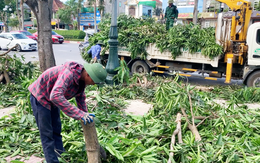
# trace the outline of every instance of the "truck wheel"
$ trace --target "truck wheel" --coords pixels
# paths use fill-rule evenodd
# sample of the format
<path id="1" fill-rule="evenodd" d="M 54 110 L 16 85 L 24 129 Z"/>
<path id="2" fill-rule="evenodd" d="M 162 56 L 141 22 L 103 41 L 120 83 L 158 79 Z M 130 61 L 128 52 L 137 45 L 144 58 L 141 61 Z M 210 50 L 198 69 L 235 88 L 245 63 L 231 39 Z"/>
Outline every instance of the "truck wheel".
<path id="1" fill-rule="evenodd" d="M 247 82 L 247 86 L 252 87 L 260 87 L 260 71 L 255 71 L 257 72 L 254 72 L 248 77 Z"/>
<path id="2" fill-rule="evenodd" d="M 149 73 L 150 70 L 149 69 L 148 65 L 143 61 L 135 61 L 132 66 L 131 68 L 131 72 L 134 73 Z"/>

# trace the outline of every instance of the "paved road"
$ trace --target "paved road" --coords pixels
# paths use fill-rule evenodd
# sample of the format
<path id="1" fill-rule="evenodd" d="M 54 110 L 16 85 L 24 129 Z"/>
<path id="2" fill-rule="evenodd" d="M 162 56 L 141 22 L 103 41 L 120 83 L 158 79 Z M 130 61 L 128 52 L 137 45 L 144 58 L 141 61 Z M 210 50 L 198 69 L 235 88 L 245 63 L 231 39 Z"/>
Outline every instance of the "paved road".
<path id="1" fill-rule="evenodd" d="M 68 61 L 75 61 L 79 63 L 84 63 L 84 61 L 79 53 L 78 44 L 74 43 L 64 43 L 62 44 L 53 44 L 54 56 L 55 56 L 56 64 L 56 65 L 60 65 Z M 231 84 L 226 84 L 224 83 L 225 79 L 219 79 L 216 81 L 207 80 L 199 78 L 193 77 L 189 77 L 188 80 L 191 84 L 198 85 L 229 85 Z M 38 61 L 38 51 L 31 52 L 31 51 L 24 52 L 20 52 L 12 51 L 10 54 L 24 55 L 26 61 Z M 232 84 L 242 85 L 242 81 L 240 80 L 232 80 Z M 4 51 L 0 51 L 0 54 L 5 51 L 7 50 L 2 50 Z"/>
<path id="2" fill-rule="evenodd" d="M 61 44 L 53 44 L 53 49 L 56 62 L 56 65 L 60 65 L 68 61 L 75 61 L 79 63 L 84 63 L 84 61 L 79 53 L 78 44 L 74 43 L 65 43 Z M 8 54 L 15 54 L 19 56 L 22 55 L 26 58 L 25 59 L 26 62 L 31 61 L 38 61 L 38 51 L 27 51 L 19 52 L 13 51 Z M 0 54 L 6 51 L 8 50 L 2 50 L 1 49 Z"/>

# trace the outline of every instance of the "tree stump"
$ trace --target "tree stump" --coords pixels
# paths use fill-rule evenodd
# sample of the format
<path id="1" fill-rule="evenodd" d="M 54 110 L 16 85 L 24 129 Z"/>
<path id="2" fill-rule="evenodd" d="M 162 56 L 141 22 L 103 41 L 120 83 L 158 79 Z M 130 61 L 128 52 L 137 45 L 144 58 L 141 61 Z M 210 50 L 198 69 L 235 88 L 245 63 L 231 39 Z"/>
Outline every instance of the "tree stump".
<path id="1" fill-rule="evenodd" d="M 95 122 L 94 121 L 91 123 L 87 123 L 85 126 L 83 122 L 81 122 L 81 123 L 83 130 L 85 140 L 87 155 L 88 159 L 88 163 L 101 163 L 100 150 L 100 146 L 98 142 L 97 134 L 95 126 Z"/>

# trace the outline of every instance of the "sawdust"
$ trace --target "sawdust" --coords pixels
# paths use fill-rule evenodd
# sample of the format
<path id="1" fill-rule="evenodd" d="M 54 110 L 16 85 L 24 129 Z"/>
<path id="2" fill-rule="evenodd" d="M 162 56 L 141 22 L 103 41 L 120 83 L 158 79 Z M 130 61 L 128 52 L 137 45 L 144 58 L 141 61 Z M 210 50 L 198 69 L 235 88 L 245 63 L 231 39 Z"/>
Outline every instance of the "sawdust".
<path id="1" fill-rule="evenodd" d="M 44 160 L 44 158 L 40 158 L 33 155 L 27 160 L 24 158 L 19 156 L 11 157 L 9 156 L 5 158 L 7 162 L 8 163 L 9 163 L 13 160 L 17 160 L 22 161 L 25 163 L 42 163 Z"/>
<path id="2" fill-rule="evenodd" d="M 15 106 L 11 106 L 11 107 L 0 109 L 0 118 L 1 118 L 6 115 L 10 115 L 11 113 L 15 113 Z"/>
<path id="3" fill-rule="evenodd" d="M 145 103 L 141 100 L 126 100 L 129 104 L 125 110 L 126 113 L 130 113 L 134 115 L 143 115 L 147 114 L 149 110 L 153 107 L 153 105 Z"/>
<path id="4" fill-rule="evenodd" d="M 243 104 L 237 104 L 239 105 L 234 107 L 243 107 L 241 106 L 246 105 L 248 109 L 260 109 L 260 103 L 247 103 Z M 216 102 L 215 103 L 220 105 L 224 107 L 228 107 L 228 101 L 226 100 L 220 99 L 216 99 L 212 101 Z"/>

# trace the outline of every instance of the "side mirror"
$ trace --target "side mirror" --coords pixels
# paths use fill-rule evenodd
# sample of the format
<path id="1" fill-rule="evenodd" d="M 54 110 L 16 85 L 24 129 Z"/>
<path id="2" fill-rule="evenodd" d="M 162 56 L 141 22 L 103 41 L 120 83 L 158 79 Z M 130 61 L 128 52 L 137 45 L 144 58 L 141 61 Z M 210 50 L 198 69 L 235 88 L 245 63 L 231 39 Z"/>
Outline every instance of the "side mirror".
<path id="1" fill-rule="evenodd" d="M 10 37 L 7 39 L 12 40 L 14 39 Z"/>

